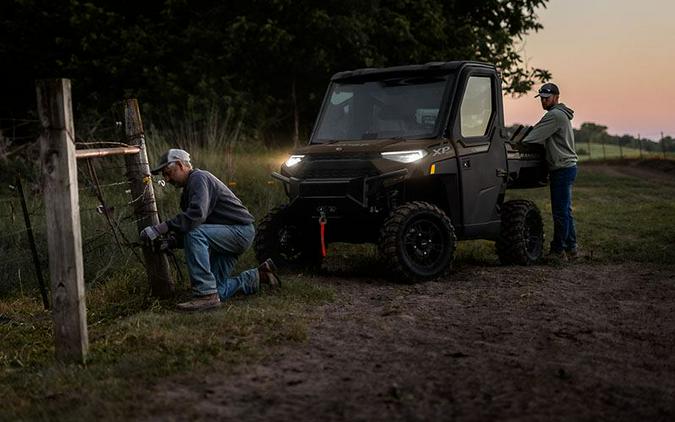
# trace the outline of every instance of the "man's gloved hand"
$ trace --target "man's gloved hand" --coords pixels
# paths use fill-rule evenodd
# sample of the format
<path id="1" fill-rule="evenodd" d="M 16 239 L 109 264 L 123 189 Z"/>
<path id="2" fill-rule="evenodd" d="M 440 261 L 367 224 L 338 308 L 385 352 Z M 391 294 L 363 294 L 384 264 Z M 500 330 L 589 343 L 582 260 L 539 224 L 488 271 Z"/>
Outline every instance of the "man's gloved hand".
<path id="1" fill-rule="evenodd" d="M 154 226 L 149 226 L 142 230 L 139 235 L 140 239 L 144 242 L 148 242 L 153 241 L 161 235 L 168 232 L 169 228 L 165 221 L 159 224 Z"/>

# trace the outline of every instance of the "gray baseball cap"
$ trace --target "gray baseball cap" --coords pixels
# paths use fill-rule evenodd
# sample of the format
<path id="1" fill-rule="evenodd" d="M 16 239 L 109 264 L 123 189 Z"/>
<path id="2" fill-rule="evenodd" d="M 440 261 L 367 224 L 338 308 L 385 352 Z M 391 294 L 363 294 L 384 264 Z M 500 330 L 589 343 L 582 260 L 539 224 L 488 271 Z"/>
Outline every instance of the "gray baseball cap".
<path id="1" fill-rule="evenodd" d="M 552 83 L 547 83 L 543 85 L 542 85 L 538 92 L 538 95 L 535 96 L 536 99 L 538 97 L 547 98 L 553 95 L 558 95 L 560 94 L 558 86 Z"/>
<path id="2" fill-rule="evenodd" d="M 190 163 L 190 157 L 189 153 L 181 149 L 170 149 L 160 157 L 157 167 L 151 169 L 151 173 L 156 175 L 160 173 L 164 167 L 173 162 L 180 161 L 186 162 Z"/>

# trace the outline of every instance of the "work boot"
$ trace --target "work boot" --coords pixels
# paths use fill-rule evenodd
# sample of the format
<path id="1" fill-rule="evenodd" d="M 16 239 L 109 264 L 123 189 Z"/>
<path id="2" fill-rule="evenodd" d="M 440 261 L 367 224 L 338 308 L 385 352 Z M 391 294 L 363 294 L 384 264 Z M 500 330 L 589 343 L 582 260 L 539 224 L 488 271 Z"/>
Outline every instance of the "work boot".
<path id="1" fill-rule="evenodd" d="M 268 285 L 271 287 L 277 287 L 281 286 L 281 280 L 276 273 L 277 268 L 271 258 L 268 258 L 262 263 L 258 267 L 260 283 Z"/>
<path id="2" fill-rule="evenodd" d="M 559 264 L 567 261 L 567 257 L 564 251 L 557 251 L 551 250 L 546 256 L 546 261 L 553 264 Z"/>
<path id="3" fill-rule="evenodd" d="M 580 255 L 577 249 L 572 249 L 574 250 L 570 250 L 566 251 L 566 256 L 569 261 L 573 261 L 579 258 L 580 256 Z"/>
<path id="4" fill-rule="evenodd" d="M 221 304 L 219 297 L 217 293 L 201 296 L 196 296 L 190 301 L 182 303 L 177 304 L 177 309 L 181 311 L 190 312 L 195 312 L 208 310 L 216 308 L 220 306 Z"/>
<path id="5" fill-rule="evenodd" d="M 258 271 L 261 272 L 274 272 L 278 271 L 276 266 L 271 258 L 268 258 L 258 266 Z"/>

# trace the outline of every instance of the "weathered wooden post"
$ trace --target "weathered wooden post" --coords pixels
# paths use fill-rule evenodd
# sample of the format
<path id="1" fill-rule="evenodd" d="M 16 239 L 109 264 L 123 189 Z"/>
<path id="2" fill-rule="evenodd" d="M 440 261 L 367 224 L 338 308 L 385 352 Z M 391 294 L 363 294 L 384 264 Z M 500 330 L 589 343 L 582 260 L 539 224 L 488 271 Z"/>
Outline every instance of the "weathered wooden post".
<path id="1" fill-rule="evenodd" d="M 135 214 L 139 217 L 137 227 L 139 231 L 150 225 L 156 225 L 160 223 L 157 209 L 145 143 L 143 127 L 137 100 L 128 98 L 125 102 L 125 112 L 126 134 L 129 143 L 140 148 L 140 153 L 125 156 L 128 177 L 130 184 Z M 143 249 L 143 254 L 146 264 L 147 272 L 153 296 L 168 297 L 173 293 L 174 285 L 166 255 L 154 252 L 146 245 Z"/>
<path id="2" fill-rule="evenodd" d="M 642 135 L 638 134 L 638 138 L 639 152 L 640 160 L 644 159 L 643 158 L 642 149 L 642 145 L 641 136 Z"/>
<path id="3" fill-rule="evenodd" d="M 77 172 L 75 152 L 74 127 L 72 113 L 71 84 L 68 79 L 54 79 L 37 81 L 37 103 L 42 129 L 40 140 L 40 155 L 46 211 L 48 236 L 48 243 L 56 358 L 65 362 L 85 362 L 88 349 L 88 336 L 86 318 L 85 297 Z"/>

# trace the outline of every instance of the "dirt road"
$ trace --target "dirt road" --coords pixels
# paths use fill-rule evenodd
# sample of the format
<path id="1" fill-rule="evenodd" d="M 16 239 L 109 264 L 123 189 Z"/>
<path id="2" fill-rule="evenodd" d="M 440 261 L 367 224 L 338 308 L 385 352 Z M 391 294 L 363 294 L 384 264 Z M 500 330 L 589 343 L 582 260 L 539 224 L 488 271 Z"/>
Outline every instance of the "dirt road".
<path id="1" fill-rule="evenodd" d="M 611 265 L 576 263 L 562 266 L 464 268 L 454 272 L 448 280 L 403 287 L 378 279 L 324 277 L 315 281 L 337 286 L 338 300 L 317 309 L 307 342 L 283 347 L 260 364 L 234 369 L 214 368 L 207 373 L 184 376 L 161 383 L 154 388 L 152 417 L 138 415 L 145 420 L 242 420 L 343 421 L 436 420 L 461 421 L 504 420 L 625 420 L 675 420 L 675 267 L 647 268 L 637 264 Z"/>

